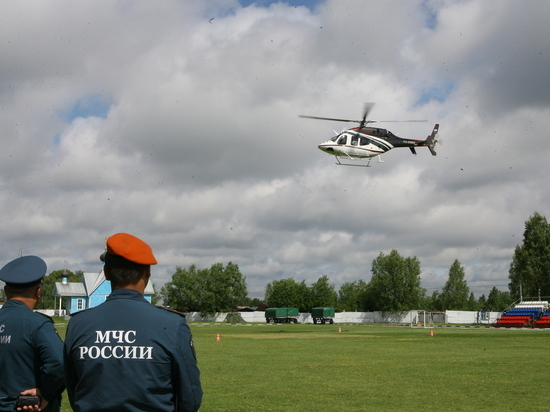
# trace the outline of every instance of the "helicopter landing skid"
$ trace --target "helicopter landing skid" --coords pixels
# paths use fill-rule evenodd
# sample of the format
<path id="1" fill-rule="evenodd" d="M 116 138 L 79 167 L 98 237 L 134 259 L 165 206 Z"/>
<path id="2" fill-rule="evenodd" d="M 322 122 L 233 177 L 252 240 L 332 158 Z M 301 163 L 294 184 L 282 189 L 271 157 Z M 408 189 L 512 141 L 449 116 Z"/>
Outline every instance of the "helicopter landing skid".
<path id="1" fill-rule="evenodd" d="M 367 159 L 368 160 L 366 164 L 358 164 L 344 163 L 340 161 L 339 157 L 336 157 L 337 163 L 336 161 L 336 165 L 344 166 L 361 167 L 370 167 L 370 163 L 372 159 L 372 157 Z M 364 158 L 354 158 L 347 156 L 346 159 L 352 161 L 360 162 L 364 163 Z M 379 154 L 378 157 L 378 163 L 384 163 Z"/>

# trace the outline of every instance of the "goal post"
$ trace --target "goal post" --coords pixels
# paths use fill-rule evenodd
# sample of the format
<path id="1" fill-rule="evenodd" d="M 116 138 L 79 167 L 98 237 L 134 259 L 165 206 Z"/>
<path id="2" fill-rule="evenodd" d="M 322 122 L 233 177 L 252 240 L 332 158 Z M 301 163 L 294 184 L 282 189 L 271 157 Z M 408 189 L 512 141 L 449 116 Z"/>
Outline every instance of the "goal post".
<path id="1" fill-rule="evenodd" d="M 411 317 L 411 327 L 432 328 L 434 327 L 433 316 L 433 312 L 429 311 L 419 310 L 416 315 Z"/>

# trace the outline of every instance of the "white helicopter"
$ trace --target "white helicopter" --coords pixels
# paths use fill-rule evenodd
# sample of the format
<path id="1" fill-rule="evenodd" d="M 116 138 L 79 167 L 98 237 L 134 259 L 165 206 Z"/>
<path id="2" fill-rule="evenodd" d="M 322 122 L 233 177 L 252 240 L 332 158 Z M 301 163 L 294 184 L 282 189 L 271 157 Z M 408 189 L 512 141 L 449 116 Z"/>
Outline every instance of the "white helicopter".
<path id="1" fill-rule="evenodd" d="M 431 134 L 424 140 L 419 140 L 402 138 L 395 135 L 390 131 L 385 129 L 372 127 L 365 127 L 367 124 L 379 122 L 401 122 L 399 121 L 385 121 L 367 120 L 367 116 L 374 104 L 372 103 L 365 104 L 364 114 L 362 120 L 352 120 L 300 115 L 299 117 L 312 119 L 359 123 L 359 127 L 345 129 L 328 141 L 323 143 L 318 146 L 319 149 L 328 154 L 335 156 L 338 165 L 349 166 L 356 166 L 369 167 L 373 157 L 379 156 L 379 162 L 383 162 L 380 157 L 380 155 L 396 147 L 408 147 L 415 156 L 416 154 L 415 147 L 428 147 L 432 155 L 436 157 L 435 146 L 438 141 L 436 138 L 439 128 L 439 124 L 436 124 Z M 341 162 L 340 158 L 347 160 L 368 160 L 367 164 L 353 164 Z M 427 120 L 407 120 L 406 122 L 424 122 Z"/>

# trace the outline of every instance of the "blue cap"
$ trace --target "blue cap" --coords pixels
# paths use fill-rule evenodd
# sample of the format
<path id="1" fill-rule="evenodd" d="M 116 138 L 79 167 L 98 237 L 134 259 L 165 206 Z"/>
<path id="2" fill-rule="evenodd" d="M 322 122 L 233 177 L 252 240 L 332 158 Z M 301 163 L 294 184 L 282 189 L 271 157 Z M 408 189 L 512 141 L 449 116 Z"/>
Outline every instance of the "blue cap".
<path id="1" fill-rule="evenodd" d="M 1 280 L 8 284 L 15 285 L 21 285 L 30 284 L 37 282 L 45 276 L 47 268 L 46 262 L 37 256 L 23 256 L 12 261 L 5 265 L 0 271 L 0 280 Z"/>

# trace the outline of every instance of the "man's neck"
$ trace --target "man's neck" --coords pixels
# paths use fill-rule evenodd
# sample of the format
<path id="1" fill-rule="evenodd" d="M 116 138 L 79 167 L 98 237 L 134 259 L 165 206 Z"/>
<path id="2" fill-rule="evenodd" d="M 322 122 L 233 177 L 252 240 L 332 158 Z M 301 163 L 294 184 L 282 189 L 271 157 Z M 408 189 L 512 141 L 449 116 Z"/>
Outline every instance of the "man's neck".
<path id="1" fill-rule="evenodd" d="M 113 286 L 112 284 L 112 290 L 119 289 L 129 289 L 137 291 L 144 295 L 146 284 L 147 286 L 147 282 L 143 277 L 136 283 L 123 286 Z"/>
<path id="2" fill-rule="evenodd" d="M 28 298 L 22 297 L 16 296 L 18 297 L 13 297 L 10 299 L 8 300 L 12 300 L 21 302 L 26 305 L 29 309 L 34 310 L 34 307 L 35 309 L 37 303 L 36 299 L 32 298 Z"/>

